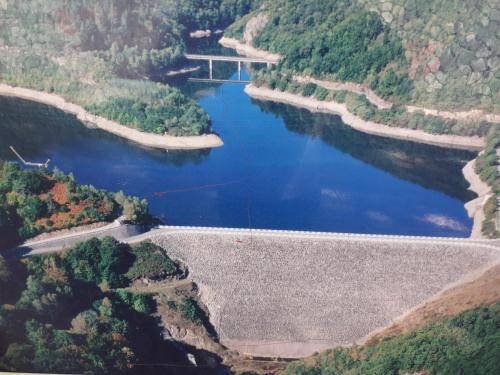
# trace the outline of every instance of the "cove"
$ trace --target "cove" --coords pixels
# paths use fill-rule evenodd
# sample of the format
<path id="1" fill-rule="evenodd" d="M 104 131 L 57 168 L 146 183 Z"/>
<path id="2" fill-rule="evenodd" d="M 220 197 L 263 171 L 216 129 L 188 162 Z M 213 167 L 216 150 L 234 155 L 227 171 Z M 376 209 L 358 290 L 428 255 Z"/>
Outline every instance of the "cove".
<path id="1" fill-rule="evenodd" d="M 148 199 L 152 213 L 169 225 L 188 225 L 416 235 L 468 237 L 472 224 L 462 204 L 474 197 L 461 173 L 463 165 L 474 157 L 474 153 L 424 145 L 363 134 L 348 127 L 336 116 L 315 114 L 288 106 L 252 100 L 244 93 L 242 84 L 225 84 L 187 83 L 183 87 L 211 116 L 213 130 L 221 135 L 226 145 L 218 149 L 195 151 L 160 151 L 143 148 L 96 129 L 87 129 L 72 116 L 44 105 L 11 98 L 0 97 L 0 155 L 2 159 L 14 160 L 7 146 L 11 144 L 30 160 L 52 159 L 52 164 L 67 173 L 72 172 L 79 181 L 113 191 L 119 190 Z"/>

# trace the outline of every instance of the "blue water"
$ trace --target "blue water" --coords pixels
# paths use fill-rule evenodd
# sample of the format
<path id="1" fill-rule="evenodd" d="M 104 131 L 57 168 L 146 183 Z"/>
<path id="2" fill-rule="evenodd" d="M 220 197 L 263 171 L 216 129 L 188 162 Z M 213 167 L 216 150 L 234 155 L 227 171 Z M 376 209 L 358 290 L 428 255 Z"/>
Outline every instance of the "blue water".
<path id="1" fill-rule="evenodd" d="M 151 211 L 167 224 L 312 230 L 323 231 L 450 236 L 469 236 L 472 222 L 467 216 L 463 204 L 472 197 L 460 172 L 465 162 L 474 157 L 472 153 L 422 145 L 366 135 L 350 129 L 337 116 L 315 115 L 288 106 L 252 101 L 243 91 L 243 84 L 210 85 L 195 83 L 184 87 L 211 116 L 213 129 L 224 139 L 224 147 L 200 152 L 147 150 L 97 130 L 87 130 L 70 116 L 40 105 L 11 99 L 0 99 L 0 156 L 12 158 L 4 149 L 7 143 L 13 144 L 33 160 L 52 159 L 52 165 L 66 172 L 72 172 L 79 182 L 114 191 L 118 190 L 149 199 Z"/>

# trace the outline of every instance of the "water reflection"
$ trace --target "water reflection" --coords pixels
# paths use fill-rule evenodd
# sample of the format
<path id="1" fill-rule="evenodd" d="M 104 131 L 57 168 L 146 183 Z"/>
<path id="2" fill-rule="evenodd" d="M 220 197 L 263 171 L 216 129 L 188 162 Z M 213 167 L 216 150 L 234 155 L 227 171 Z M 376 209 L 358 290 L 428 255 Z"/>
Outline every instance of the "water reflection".
<path id="1" fill-rule="evenodd" d="M 9 160 L 16 159 L 9 148 L 10 144 L 27 159 L 45 160 L 51 157 L 51 150 L 72 145 L 90 145 L 88 152 L 92 152 L 91 145 L 97 141 L 114 143 L 133 144 L 136 148 L 140 148 L 150 157 L 161 162 L 177 166 L 181 166 L 187 163 L 192 164 L 199 164 L 211 153 L 210 149 L 184 151 L 180 150 L 171 150 L 167 151 L 143 147 L 98 129 L 87 128 L 74 116 L 49 106 L 42 104 L 25 100 L 0 96 L 0 159 Z"/>
<path id="2" fill-rule="evenodd" d="M 468 185 L 461 172 L 465 163 L 475 157 L 475 153 L 467 151 L 450 149 L 371 135 L 357 131 L 344 124 L 339 116 L 333 116 L 325 114 L 314 114 L 306 110 L 272 102 L 253 100 L 252 103 L 259 106 L 264 112 L 273 114 L 282 118 L 287 128 L 296 133 L 319 138 L 328 144 L 354 157 L 378 168 L 388 172 L 395 176 L 418 184 L 426 188 L 438 191 L 466 202 L 474 198 L 476 194 L 467 189 Z"/>
<path id="3" fill-rule="evenodd" d="M 462 203 L 471 197 L 460 169 L 474 154 L 367 135 L 343 125 L 338 117 L 314 114 L 287 106 L 262 102 L 254 102 L 244 93 L 242 84 L 190 84 L 183 86 L 211 116 L 214 129 L 222 135 L 225 145 L 214 150 L 168 152 L 143 148 L 97 129 L 88 129 L 72 116 L 47 106 L 16 99 L 0 98 L 0 157 L 14 159 L 7 147 L 12 144 L 31 161 L 53 159 L 52 164 L 67 173 L 73 172 L 78 181 L 113 191 L 121 190 L 148 199 L 153 214 L 172 225 L 190 225 L 333 231 L 344 232 L 455 236 L 469 236 L 471 224 Z"/>

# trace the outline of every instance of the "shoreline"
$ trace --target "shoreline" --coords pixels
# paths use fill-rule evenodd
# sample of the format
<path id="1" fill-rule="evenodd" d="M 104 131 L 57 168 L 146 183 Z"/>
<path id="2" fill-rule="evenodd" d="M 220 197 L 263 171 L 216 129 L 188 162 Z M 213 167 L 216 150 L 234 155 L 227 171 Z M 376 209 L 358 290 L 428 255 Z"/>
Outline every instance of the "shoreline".
<path id="1" fill-rule="evenodd" d="M 452 135 L 444 135 L 427 133 L 421 130 L 416 130 L 390 126 L 364 120 L 348 111 L 346 105 L 341 103 L 320 101 L 311 97 L 305 97 L 300 95 L 259 87 L 250 84 L 245 87 L 245 93 L 254 99 L 278 102 L 306 109 L 314 113 L 326 113 L 340 116 L 345 124 L 355 129 L 369 134 L 428 144 L 436 146 L 477 151 L 482 150 L 485 146 L 485 139 L 478 137 L 471 137 Z"/>
<path id="2" fill-rule="evenodd" d="M 218 42 L 220 44 L 224 47 L 234 49 L 238 53 L 247 57 L 257 58 L 269 60 L 277 64 L 283 56 L 255 48 L 245 43 L 242 43 L 236 39 L 223 36 Z"/>
<path id="3" fill-rule="evenodd" d="M 308 98 L 298 95 L 265 88 L 260 88 L 250 84 L 245 87 L 245 91 L 251 98 L 283 103 L 306 109 L 312 112 L 326 113 L 340 116 L 345 124 L 359 131 L 374 135 L 428 144 L 438 146 L 479 151 L 485 148 L 484 138 L 446 135 L 435 135 L 418 130 L 391 127 L 364 120 L 350 113 L 344 104 L 332 102 L 323 102 L 313 98 Z M 478 197 L 463 204 L 469 216 L 473 221 L 473 226 L 469 238 L 484 238 L 481 231 L 483 222 L 485 218 L 483 206 L 491 195 L 491 189 L 475 172 L 475 158 L 466 164 L 462 171 L 464 177 L 470 185 L 468 189 L 476 193 Z"/>
<path id="4" fill-rule="evenodd" d="M 379 109 L 390 109 L 394 104 L 385 100 L 377 95 L 374 91 L 363 85 L 352 82 L 342 82 L 328 81 L 316 79 L 311 77 L 298 75 L 294 75 L 293 80 L 300 83 L 313 83 L 324 88 L 328 90 L 334 90 L 336 91 L 343 90 L 360 95 L 364 95 L 369 102 L 374 105 Z"/>
<path id="5" fill-rule="evenodd" d="M 70 114 L 75 115 L 77 119 L 86 124 L 91 124 L 100 129 L 147 147 L 163 149 L 183 149 L 188 150 L 221 147 L 223 142 L 216 134 L 207 134 L 195 136 L 181 136 L 177 137 L 168 135 L 163 135 L 151 133 L 147 133 L 89 113 L 83 107 L 66 101 L 65 99 L 58 95 L 20 87 L 14 87 L 0 82 L 0 96 L 14 97 L 32 101 L 51 106 Z"/>
<path id="6" fill-rule="evenodd" d="M 345 90 L 359 95 L 363 95 L 374 105 L 381 109 L 391 108 L 394 104 L 386 100 L 377 95 L 374 91 L 363 85 L 348 81 L 346 82 L 340 82 L 317 79 L 312 77 L 300 75 L 294 75 L 293 79 L 300 83 L 306 83 L 310 82 L 327 89 L 336 90 Z M 411 113 L 417 112 L 421 112 L 425 114 L 452 120 L 486 121 L 492 123 L 500 124 L 500 114 L 486 112 L 479 109 L 473 109 L 465 111 L 450 111 L 433 108 L 428 108 L 412 105 L 405 105 L 406 110 Z M 237 53 L 250 57 L 269 59 L 278 63 L 282 56 L 257 48 L 233 38 L 223 37 L 218 41 L 222 46 L 236 50 Z"/>
<path id="7" fill-rule="evenodd" d="M 491 188 L 488 184 L 481 180 L 480 176 L 475 172 L 476 158 L 467 163 L 462 170 L 463 176 L 469 184 L 469 189 L 478 195 L 478 197 L 464 204 L 466 210 L 469 216 L 473 221 L 473 225 L 470 237 L 468 238 L 480 239 L 485 238 L 482 233 L 482 225 L 485 219 L 484 206 L 487 201 L 491 196 Z"/>

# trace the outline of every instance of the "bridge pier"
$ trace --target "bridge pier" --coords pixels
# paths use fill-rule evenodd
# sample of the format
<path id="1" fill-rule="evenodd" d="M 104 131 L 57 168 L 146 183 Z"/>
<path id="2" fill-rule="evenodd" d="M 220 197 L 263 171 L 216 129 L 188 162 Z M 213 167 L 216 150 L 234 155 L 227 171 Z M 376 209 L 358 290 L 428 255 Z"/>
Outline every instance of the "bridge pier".
<path id="1" fill-rule="evenodd" d="M 252 58 L 241 56 L 228 56 L 206 55 L 186 54 L 185 57 L 189 60 L 201 60 L 208 61 L 209 65 L 209 79 L 194 78 L 190 78 L 190 80 L 203 81 L 233 82 L 238 82 L 247 83 L 251 81 L 247 80 L 242 80 L 242 64 L 245 63 L 252 64 L 256 63 L 261 64 L 266 64 L 267 67 L 270 68 L 278 63 L 277 61 L 269 60 L 268 59 Z M 238 80 L 218 80 L 213 78 L 213 61 L 221 61 L 236 62 L 238 65 Z"/>

